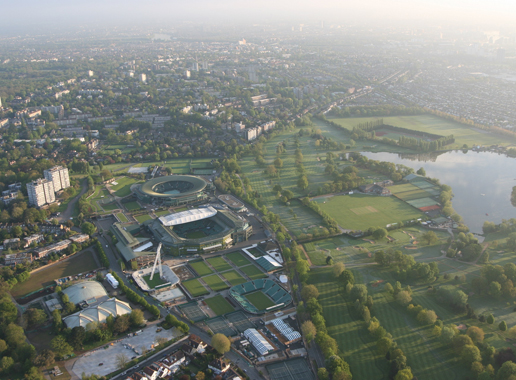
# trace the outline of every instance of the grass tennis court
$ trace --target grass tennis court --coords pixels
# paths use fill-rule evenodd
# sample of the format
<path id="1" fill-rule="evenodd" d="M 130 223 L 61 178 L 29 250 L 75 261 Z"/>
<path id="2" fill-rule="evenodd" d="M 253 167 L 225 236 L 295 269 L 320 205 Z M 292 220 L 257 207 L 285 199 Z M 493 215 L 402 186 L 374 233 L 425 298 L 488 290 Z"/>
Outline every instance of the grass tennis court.
<path id="1" fill-rule="evenodd" d="M 150 280 L 150 274 L 142 277 L 144 280 L 151 289 L 153 289 L 157 286 L 167 283 L 167 282 L 162 280 L 159 275 L 159 273 L 155 273 L 152 280 Z"/>
<path id="2" fill-rule="evenodd" d="M 130 211 L 139 210 L 141 209 L 140 205 L 135 201 L 130 201 L 132 202 L 123 203 L 124 207 L 128 210 Z"/>
<path id="3" fill-rule="evenodd" d="M 143 223 L 148 220 L 152 219 L 152 217 L 148 214 L 142 214 L 144 215 L 136 216 L 135 218 L 140 224 Z"/>
<path id="4" fill-rule="evenodd" d="M 229 303 L 222 295 L 218 295 L 216 296 L 205 300 L 206 303 L 217 316 L 233 312 L 235 309 Z"/>
<path id="5" fill-rule="evenodd" d="M 128 220 L 126 216 L 122 213 L 118 213 L 117 216 L 121 222 L 127 222 Z"/>
<path id="6" fill-rule="evenodd" d="M 193 302 L 188 304 L 180 305 L 179 307 L 187 317 L 189 319 L 195 322 L 198 322 L 203 320 L 207 318 L 207 316 L 204 312 L 197 304 L 197 302 Z"/>
<path id="7" fill-rule="evenodd" d="M 232 269 L 231 265 L 224 260 L 220 255 L 219 257 L 215 257 L 207 259 L 206 261 L 208 261 L 217 271 L 221 272 L 227 270 Z"/>
<path id="8" fill-rule="evenodd" d="M 432 195 L 430 194 L 424 190 L 420 189 L 417 190 L 409 191 L 408 192 L 396 193 L 395 196 L 405 201 L 413 200 L 428 197 Z"/>
<path id="9" fill-rule="evenodd" d="M 162 211 L 158 211 L 154 213 L 159 217 L 165 215 L 167 215 L 171 213 L 169 210 L 160 210 Z"/>
<path id="10" fill-rule="evenodd" d="M 247 281 L 239 274 L 234 270 L 232 270 L 222 273 L 221 273 L 225 279 L 229 281 L 233 286 L 238 285 Z"/>
<path id="11" fill-rule="evenodd" d="M 182 282 L 182 283 L 188 291 L 193 297 L 197 297 L 202 295 L 209 294 L 209 291 L 200 283 L 198 279 L 193 279 Z"/>
<path id="12" fill-rule="evenodd" d="M 416 208 L 425 207 L 436 205 L 438 204 L 438 202 L 430 198 L 418 198 L 420 199 L 416 199 L 407 201 L 407 203 L 411 205 Z"/>
<path id="13" fill-rule="evenodd" d="M 242 253 L 238 252 L 233 252 L 226 255 L 226 257 L 234 264 L 239 267 L 241 267 L 250 264 L 250 262 Z"/>
<path id="14" fill-rule="evenodd" d="M 186 238 L 189 239 L 198 239 L 206 236 L 206 234 L 202 231 L 188 231 L 186 234 Z"/>
<path id="15" fill-rule="evenodd" d="M 111 189 L 115 191 L 115 195 L 119 197 L 125 197 L 131 194 L 130 188 L 132 184 L 139 182 L 141 182 L 140 180 L 129 177 L 124 177 L 116 180 L 117 184 L 112 186 L 111 185 Z"/>
<path id="16" fill-rule="evenodd" d="M 259 310 L 264 310 L 270 307 L 275 305 L 275 303 L 261 291 L 255 291 L 257 292 L 247 294 L 246 293 L 245 298 Z"/>
<path id="17" fill-rule="evenodd" d="M 245 266 L 240 268 L 251 280 L 268 277 L 265 274 L 255 266 L 251 264 L 252 265 Z"/>
<path id="18" fill-rule="evenodd" d="M 422 216 L 422 213 L 416 210 L 404 202 L 394 197 L 386 197 L 358 194 L 353 195 L 335 196 L 327 199 L 325 203 L 319 203 L 320 208 L 333 217 L 342 228 L 353 230 L 366 230 L 370 227 L 383 227 L 391 223 L 416 219 Z"/>
<path id="19" fill-rule="evenodd" d="M 209 268 L 207 264 L 202 261 L 198 261 L 194 262 L 189 262 L 190 267 L 194 269 L 194 270 L 199 276 L 203 276 L 208 275 L 213 273 L 213 271 Z"/>
<path id="20" fill-rule="evenodd" d="M 244 313 L 239 311 L 237 311 L 237 312 L 226 315 L 225 317 L 238 331 L 238 332 L 242 333 L 249 328 L 256 328 L 256 327 L 252 321 L 248 319 Z"/>
<path id="21" fill-rule="evenodd" d="M 213 274 L 202 278 L 212 290 L 217 291 L 223 290 L 228 288 L 229 287 L 217 274 Z"/>
<path id="22" fill-rule="evenodd" d="M 104 209 L 106 211 L 111 211 L 120 208 L 116 202 L 112 202 L 114 203 L 101 204 L 102 209 Z"/>
<path id="23" fill-rule="evenodd" d="M 216 317 L 205 322 L 208 326 L 213 332 L 215 334 L 219 333 L 223 334 L 227 336 L 233 336 L 237 334 L 237 333 L 234 329 L 230 327 L 226 320 L 222 317 Z"/>

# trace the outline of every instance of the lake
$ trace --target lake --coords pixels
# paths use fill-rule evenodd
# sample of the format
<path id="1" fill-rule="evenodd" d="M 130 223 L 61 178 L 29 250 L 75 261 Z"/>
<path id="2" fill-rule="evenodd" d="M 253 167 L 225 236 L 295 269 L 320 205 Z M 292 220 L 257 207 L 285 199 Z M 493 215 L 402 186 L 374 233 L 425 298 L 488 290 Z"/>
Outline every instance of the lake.
<path id="1" fill-rule="evenodd" d="M 516 208 L 511 205 L 510 198 L 512 189 L 516 184 L 516 160 L 503 154 L 488 152 L 479 152 L 469 151 L 465 154 L 461 151 L 452 151 L 439 154 L 431 154 L 413 155 L 390 153 L 380 153 L 362 152 L 361 154 L 373 160 L 386 161 L 404 165 L 416 170 L 423 166 L 428 177 L 439 179 L 441 183 L 451 186 L 455 196 L 452 201 L 453 208 L 461 215 L 472 232 L 481 233 L 484 221 L 488 220 L 498 224 L 504 219 L 516 218 Z"/>

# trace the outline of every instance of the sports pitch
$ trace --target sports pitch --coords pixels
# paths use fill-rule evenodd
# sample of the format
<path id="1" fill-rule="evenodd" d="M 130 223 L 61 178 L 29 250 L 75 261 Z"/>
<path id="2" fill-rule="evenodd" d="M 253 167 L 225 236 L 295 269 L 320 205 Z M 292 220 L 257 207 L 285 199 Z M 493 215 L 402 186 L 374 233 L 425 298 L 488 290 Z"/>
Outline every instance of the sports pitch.
<path id="1" fill-rule="evenodd" d="M 197 297 L 202 295 L 209 294 L 208 290 L 200 283 L 198 279 L 194 279 L 182 282 L 183 285 L 193 297 Z"/>
<path id="2" fill-rule="evenodd" d="M 250 264 L 250 262 L 242 253 L 238 252 L 233 252 L 226 255 L 226 257 L 234 264 L 239 267 L 241 267 Z"/>
<path id="3" fill-rule="evenodd" d="M 150 274 L 145 276 L 143 276 L 143 280 L 146 282 L 149 287 L 149 288 L 153 289 L 160 285 L 167 283 L 160 278 L 159 273 L 155 273 L 151 282 L 150 278 Z"/>
<path id="4" fill-rule="evenodd" d="M 240 268 L 241 271 L 243 272 L 252 280 L 268 277 L 264 273 L 255 266 L 251 264 Z"/>
<path id="5" fill-rule="evenodd" d="M 228 288 L 229 286 L 216 274 L 212 275 L 210 275 L 202 278 L 202 279 L 212 290 L 217 291 L 223 290 Z"/>
<path id="6" fill-rule="evenodd" d="M 238 285 L 247 281 L 239 274 L 234 270 L 230 270 L 232 271 L 229 271 L 222 273 L 223 277 L 230 282 L 232 286 Z"/>
<path id="7" fill-rule="evenodd" d="M 206 234 L 202 231 L 190 231 L 186 233 L 186 238 L 189 239 L 196 239 L 201 238 L 206 236 Z"/>
<path id="8" fill-rule="evenodd" d="M 190 262 L 190 265 L 199 276 L 203 276 L 208 275 L 213 273 L 213 271 L 209 268 L 207 264 L 206 264 L 202 261 L 198 261 L 194 262 Z"/>
<path id="9" fill-rule="evenodd" d="M 213 257 L 206 260 L 219 272 L 227 270 L 232 269 L 231 265 L 225 261 L 222 257 Z"/>
<path id="10" fill-rule="evenodd" d="M 386 197 L 358 194 L 351 195 L 337 196 L 325 199 L 325 203 L 319 203 L 322 210 L 326 212 L 335 219 L 342 228 L 352 230 L 366 230 L 370 227 L 384 227 L 388 224 L 420 218 L 423 214 L 402 201 L 394 197 Z"/>
<path id="11" fill-rule="evenodd" d="M 211 298 L 205 299 L 206 303 L 217 316 L 229 313 L 235 311 L 235 309 L 229 303 L 222 295 L 218 295 L 216 296 Z"/>
<path id="12" fill-rule="evenodd" d="M 261 291 L 256 291 L 256 292 L 244 295 L 246 299 L 254 306 L 259 310 L 264 310 L 270 307 L 275 305 L 275 303 Z"/>

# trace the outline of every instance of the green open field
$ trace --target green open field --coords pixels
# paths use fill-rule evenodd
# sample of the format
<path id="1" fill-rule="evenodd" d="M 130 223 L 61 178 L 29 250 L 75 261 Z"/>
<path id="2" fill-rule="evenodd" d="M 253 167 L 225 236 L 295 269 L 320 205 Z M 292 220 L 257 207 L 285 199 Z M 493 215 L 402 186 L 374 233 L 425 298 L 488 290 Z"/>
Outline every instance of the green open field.
<path id="1" fill-rule="evenodd" d="M 167 215 L 171 213 L 169 210 L 163 210 L 159 211 L 155 212 L 155 213 L 158 217 L 160 216 Z"/>
<path id="2" fill-rule="evenodd" d="M 101 204 L 102 209 L 104 209 L 106 211 L 111 211 L 120 208 L 118 204 L 115 202 L 111 203 L 105 204 Z"/>
<path id="3" fill-rule="evenodd" d="M 415 116 L 406 116 L 382 117 L 385 124 L 410 129 L 416 131 L 420 131 L 445 136 L 450 135 L 454 135 L 456 142 L 446 146 L 445 149 L 452 149 L 461 148 L 465 143 L 469 146 L 478 145 L 491 145 L 496 144 L 507 145 L 512 143 L 505 138 L 490 134 L 488 132 L 443 119 L 432 115 L 419 115 Z M 336 118 L 331 120 L 350 130 L 359 123 L 376 120 L 381 117 L 366 117 L 364 118 Z"/>
<path id="4" fill-rule="evenodd" d="M 135 218 L 140 224 L 148 220 L 152 219 L 152 217 L 148 214 L 145 214 L 137 216 Z"/>
<path id="5" fill-rule="evenodd" d="M 213 273 L 213 272 L 209 267 L 207 264 L 202 261 L 197 261 L 195 262 L 190 262 L 189 264 L 199 276 L 203 276 L 208 275 Z"/>
<path id="6" fill-rule="evenodd" d="M 17 298 L 20 297 L 44 287 L 54 284 L 54 280 L 62 277 L 75 275 L 88 272 L 98 268 L 95 260 L 96 254 L 91 249 L 74 256 L 67 260 L 55 264 L 32 274 L 28 280 L 22 283 L 17 284 L 11 291 L 12 295 Z"/>
<path id="7" fill-rule="evenodd" d="M 250 262 L 242 253 L 238 252 L 231 252 L 233 253 L 226 254 L 226 257 L 234 264 L 238 267 L 244 266 L 250 264 Z"/>
<path id="8" fill-rule="evenodd" d="M 320 203 L 321 209 L 333 217 L 342 228 L 353 230 L 366 230 L 370 227 L 384 227 L 388 224 L 420 218 L 423 214 L 405 203 L 394 197 L 386 197 L 358 194 L 350 195 L 336 196 L 325 199 L 325 203 Z"/>
<path id="9" fill-rule="evenodd" d="M 224 278 L 228 281 L 229 281 L 232 286 L 238 285 L 247 281 L 239 274 L 234 270 L 231 270 L 223 273 L 221 273 Z"/>
<path id="10" fill-rule="evenodd" d="M 206 236 L 206 234 L 202 231 L 188 231 L 186 234 L 186 238 L 189 239 L 196 239 L 201 238 Z"/>
<path id="11" fill-rule="evenodd" d="M 122 222 L 127 222 L 128 220 L 126 216 L 122 213 L 118 213 L 117 216 L 120 220 Z"/>
<path id="12" fill-rule="evenodd" d="M 129 177 L 123 177 L 115 180 L 116 183 L 117 181 L 117 185 L 113 185 L 112 184 L 111 189 L 115 191 L 115 195 L 119 197 L 123 197 L 127 196 L 131 194 L 130 188 L 132 184 L 140 182 L 143 182 L 139 180 Z"/>
<path id="13" fill-rule="evenodd" d="M 206 283 L 212 290 L 217 291 L 223 290 L 228 288 L 229 287 L 217 274 L 213 274 L 213 275 L 206 276 L 201 279 L 206 282 Z"/>
<path id="14" fill-rule="evenodd" d="M 227 300 L 221 295 L 217 295 L 217 296 L 211 298 L 205 299 L 206 303 L 217 316 L 229 313 L 235 311 L 235 310 Z"/>
<path id="15" fill-rule="evenodd" d="M 253 305 L 259 310 L 263 310 L 267 309 L 267 308 L 275 305 L 275 303 L 266 295 L 261 291 L 255 291 L 257 292 L 250 293 L 245 295 L 244 297 Z"/>
<path id="16" fill-rule="evenodd" d="M 219 257 L 215 257 L 207 259 L 208 263 L 212 265 L 217 271 L 221 272 L 227 270 L 232 269 L 231 265 L 224 260 L 220 255 Z"/>
<path id="17" fill-rule="evenodd" d="M 159 273 L 155 273 L 152 280 L 150 280 L 150 274 L 142 277 L 144 280 L 151 289 L 154 289 L 155 287 L 166 283 L 165 281 L 160 278 Z"/>
<path id="18" fill-rule="evenodd" d="M 262 271 L 255 266 L 251 264 L 251 265 L 244 266 L 240 268 L 240 270 L 253 280 L 268 277 Z"/>
<path id="19" fill-rule="evenodd" d="M 209 294 L 209 291 L 202 285 L 198 279 L 193 279 L 182 282 L 182 283 L 188 291 L 193 297 L 197 297 L 202 295 Z"/>
<path id="20" fill-rule="evenodd" d="M 130 211 L 139 210 L 141 209 L 140 205 L 135 201 L 130 201 L 132 202 L 123 203 L 124 207 L 128 210 Z"/>

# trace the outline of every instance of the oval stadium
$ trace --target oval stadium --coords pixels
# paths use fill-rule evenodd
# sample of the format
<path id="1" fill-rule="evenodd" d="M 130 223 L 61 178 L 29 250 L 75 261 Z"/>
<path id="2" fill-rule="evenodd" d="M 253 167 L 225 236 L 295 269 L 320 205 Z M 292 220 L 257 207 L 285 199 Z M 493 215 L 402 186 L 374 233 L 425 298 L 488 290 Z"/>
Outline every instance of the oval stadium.
<path id="1" fill-rule="evenodd" d="M 207 196 L 204 192 L 209 184 L 203 179 L 199 177 L 188 175 L 172 175 L 152 179 L 142 184 L 132 185 L 131 190 L 141 202 L 159 205 L 175 206 L 193 203 L 205 200 Z"/>

